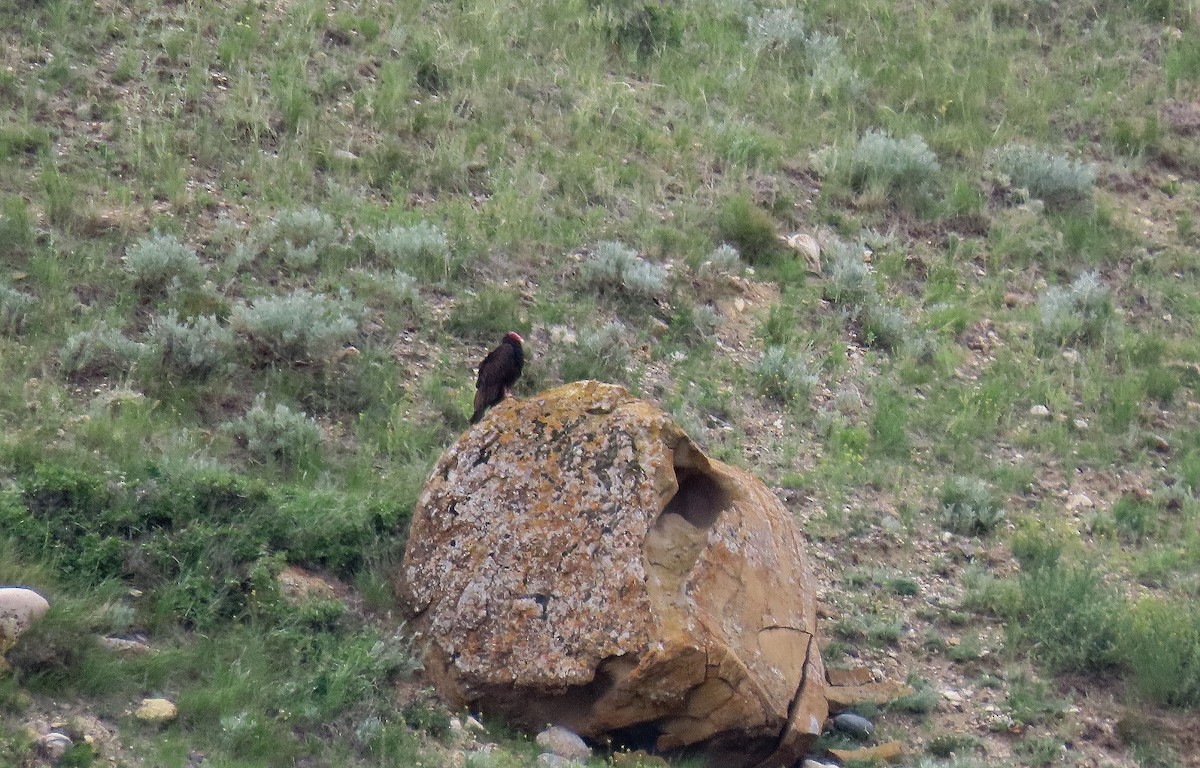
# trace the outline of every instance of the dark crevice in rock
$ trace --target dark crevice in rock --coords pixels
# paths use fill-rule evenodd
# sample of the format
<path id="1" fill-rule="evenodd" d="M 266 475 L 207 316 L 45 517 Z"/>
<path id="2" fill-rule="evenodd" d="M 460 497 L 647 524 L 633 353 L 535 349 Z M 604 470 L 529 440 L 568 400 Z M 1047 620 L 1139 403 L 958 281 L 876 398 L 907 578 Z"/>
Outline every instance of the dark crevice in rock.
<path id="1" fill-rule="evenodd" d="M 814 637 L 809 635 L 805 651 L 800 681 L 789 705 L 785 722 L 776 744 L 774 752 L 777 752 L 785 747 L 785 741 L 789 738 L 793 720 L 796 715 L 796 710 L 803 700 L 807 684 L 809 683 L 808 676 L 814 645 Z"/>

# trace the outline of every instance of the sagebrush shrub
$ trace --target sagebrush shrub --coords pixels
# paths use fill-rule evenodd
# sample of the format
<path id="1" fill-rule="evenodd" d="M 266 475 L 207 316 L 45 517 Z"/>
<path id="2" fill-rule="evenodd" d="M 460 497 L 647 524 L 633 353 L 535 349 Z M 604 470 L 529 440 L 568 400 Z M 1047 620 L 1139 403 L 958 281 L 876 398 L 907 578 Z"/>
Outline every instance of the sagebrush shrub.
<path id="1" fill-rule="evenodd" d="M 252 406 L 243 417 L 226 425 L 226 429 L 241 443 L 252 458 L 262 463 L 274 463 L 289 467 L 305 466 L 315 460 L 321 447 L 322 434 L 317 422 L 302 411 L 294 411 L 282 403 L 278 403 L 272 408 L 267 408 L 265 394 L 259 393 Z"/>
<path id="2" fill-rule="evenodd" d="M 731 245 L 723 243 L 712 251 L 701 265 L 700 270 L 702 274 L 711 275 L 736 275 L 742 272 L 742 261 L 739 251 Z"/>
<path id="3" fill-rule="evenodd" d="M 268 248 L 273 256 L 289 267 L 299 270 L 309 269 L 317 265 L 323 255 L 339 242 L 341 235 L 339 225 L 333 217 L 315 208 L 279 212 L 271 221 L 267 230 Z"/>
<path id="4" fill-rule="evenodd" d="M 781 346 L 768 346 L 754 366 L 753 373 L 760 393 L 784 403 L 795 403 L 807 401 L 819 378 L 808 355 L 798 353 Z"/>
<path id="5" fill-rule="evenodd" d="M 646 261 L 633 250 L 618 242 L 607 241 L 599 243 L 581 266 L 581 275 L 586 285 L 596 291 L 617 293 L 633 298 L 650 298 L 661 293 L 666 288 L 667 270 L 662 266 Z"/>
<path id="6" fill-rule="evenodd" d="M 164 368 L 192 377 L 204 377 L 215 373 L 229 362 L 236 342 L 234 332 L 213 316 L 200 316 L 188 322 L 181 322 L 175 311 L 171 310 L 167 315 L 154 317 L 149 333 L 150 343 L 160 356 Z"/>
<path id="7" fill-rule="evenodd" d="M 943 525 L 952 532 L 967 536 L 988 534 L 1005 519 L 1005 511 L 1000 501 L 989 486 L 978 478 L 954 476 L 947 479 L 939 494 L 939 499 Z"/>
<path id="8" fill-rule="evenodd" d="M 632 373 L 629 368 L 630 345 L 629 340 L 631 333 L 628 327 L 619 322 L 612 322 L 603 326 L 580 331 L 574 344 L 565 349 L 560 366 L 561 377 L 566 382 L 589 379 L 611 382 L 627 383 Z"/>
<path id="9" fill-rule="evenodd" d="M 125 268 L 137 289 L 147 295 L 158 294 L 170 287 L 188 287 L 198 285 L 203 279 L 206 269 L 194 250 L 170 234 L 162 235 L 156 233 L 150 237 L 139 241 L 127 249 L 124 259 Z"/>
<path id="10" fill-rule="evenodd" d="M 809 85 L 811 94 L 826 99 L 841 97 L 856 99 L 863 94 L 865 86 L 857 71 L 852 65 L 842 49 L 840 38 L 815 31 L 807 40 L 805 48 L 809 72 Z"/>
<path id="11" fill-rule="evenodd" d="M 1110 327 L 1115 321 L 1115 310 L 1110 290 L 1095 271 L 1083 272 L 1068 288 L 1051 286 L 1038 298 L 1039 329 L 1044 341 L 1058 345 L 1077 343 L 1093 344 L 1102 340 Z"/>
<path id="12" fill-rule="evenodd" d="M 902 346 L 910 330 L 910 325 L 906 316 L 899 308 L 885 303 L 880 297 L 873 297 L 855 308 L 854 313 L 857 317 L 863 343 L 867 346 L 891 352 Z"/>
<path id="13" fill-rule="evenodd" d="M 454 257 L 446 235 L 438 228 L 427 222 L 420 222 L 412 226 L 397 226 L 370 232 L 367 236 L 374 248 L 376 256 L 394 269 L 406 272 L 426 281 L 448 281 L 455 277 L 462 265 Z"/>
<path id="14" fill-rule="evenodd" d="M 60 351 L 59 360 L 63 371 L 69 375 L 87 376 L 94 375 L 113 375 L 127 373 L 146 355 L 146 345 L 129 338 L 117 329 L 112 328 L 102 322 L 93 328 L 75 333 L 69 336 Z"/>
<path id="15" fill-rule="evenodd" d="M 926 189 L 941 169 L 936 157 L 919 134 L 913 134 L 904 139 L 893 138 L 885 131 L 872 129 L 863 134 L 850 156 L 850 181 L 853 188 L 859 191 L 869 187 L 877 187 L 892 191 L 920 191 Z"/>
<path id="16" fill-rule="evenodd" d="M 823 292 L 825 299 L 839 306 L 863 306 L 877 299 L 877 291 L 871 268 L 865 261 L 861 247 L 838 242 L 830 247 L 825 260 L 828 271 L 828 279 Z"/>
<path id="17" fill-rule="evenodd" d="M 1013 187 L 1026 191 L 1030 197 L 1043 201 L 1047 207 L 1061 208 L 1089 201 L 1092 197 L 1097 169 L 1094 165 L 1071 160 L 1064 156 L 1022 144 L 1010 144 L 993 151 L 991 159 L 993 168 L 1007 177 Z"/>
<path id="18" fill-rule="evenodd" d="M 286 295 L 261 297 L 234 306 L 230 326 L 245 342 L 255 360 L 261 362 L 304 363 L 324 360 L 349 343 L 357 331 L 358 324 L 346 302 L 301 289 Z"/>
<path id="19" fill-rule="evenodd" d="M 756 16 L 750 16 L 745 19 L 750 47 L 757 53 L 774 52 L 785 54 L 802 53 L 807 36 L 807 30 L 802 11 L 790 7 L 764 10 Z"/>
<path id="20" fill-rule="evenodd" d="M 36 299 L 32 296 L 15 289 L 7 285 L 0 284 L 0 334 L 13 336 L 20 333 L 26 325 L 30 311 L 36 303 Z"/>

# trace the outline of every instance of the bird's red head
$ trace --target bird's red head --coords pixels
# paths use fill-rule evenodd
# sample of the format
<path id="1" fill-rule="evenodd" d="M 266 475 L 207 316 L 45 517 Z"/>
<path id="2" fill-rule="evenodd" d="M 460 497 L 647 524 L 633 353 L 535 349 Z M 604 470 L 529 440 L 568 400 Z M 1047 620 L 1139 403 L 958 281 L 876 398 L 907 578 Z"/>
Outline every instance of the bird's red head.
<path id="1" fill-rule="evenodd" d="M 523 339 L 516 331 L 511 331 L 506 334 L 505 339 L 521 344 L 523 343 Z"/>

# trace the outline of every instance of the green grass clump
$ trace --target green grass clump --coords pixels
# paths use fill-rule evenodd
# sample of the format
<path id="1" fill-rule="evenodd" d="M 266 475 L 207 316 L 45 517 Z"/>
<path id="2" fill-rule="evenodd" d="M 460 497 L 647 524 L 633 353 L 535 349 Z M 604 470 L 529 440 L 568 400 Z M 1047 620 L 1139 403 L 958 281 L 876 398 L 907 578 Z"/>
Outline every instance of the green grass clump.
<path id="1" fill-rule="evenodd" d="M 1132 606 L 1127 627 L 1121 641 L 1122 651 L 1135 683 L 1142 692 L 1154 700 L 1180 707 L 1200 707 L 1200 611 L 1193 600 L 1170 600 L 1147 596 Z"/>
<path id="2" fill-rule="evenodd" d="M 1005 518 L 1005 511 L 1001 502 L 989 486 L 980 479 L 960 476 L 953 476 L 945 482 L 939 493 L 939 500 L 943 525 L 952 532 L 967 536 L 984 535 L 991 533 Z"/>
<path id="3" fill-rule="evenodd" d="M 337 351 L 350 342 L 357 330 L 358 324 L 346 302 L 300 288 L 286 295 L 265 296 L 235 305 L 229 323 L 248 349 L 252 360 L 259 364 L 294 364 L 326 361 Z"/>
<path id="4" fill-rule="evenodd" d="M 459 335 L 484 340 L 496 340 L 509 330 L 527 328 L 522 316 L 522 298 L 519 292 L 498 286 L 487 286 L 478 293 L 469 297 L 455 305 L 447 322 L 447 328 Z"/>
<path id="5" fill-rule="evenodd" d="M 740 194 L 730 198 L 724 205 L 718 215 L 716 224 L 718 238 L 734 247 L 749 264 L 754 265 L 768 263 L 783 250 L 777 236 L 775 224 L 770 215 L 755 204 L 748 194 Z"/>
<path id="6" fill-rule="evenodd" d="M 1022 144 L 1010 144 L 996 150 L 993 154 L 991 161 L 995 170 L 1007 177 L 1012 187 L 1025 191 L 1030 197 L 1043 201 L 1048 208 L 1060 209 L 1088 202 L 1092 197 L 1097 168 L 1093 165 L 1071 160 L 1066 157 Z"/>

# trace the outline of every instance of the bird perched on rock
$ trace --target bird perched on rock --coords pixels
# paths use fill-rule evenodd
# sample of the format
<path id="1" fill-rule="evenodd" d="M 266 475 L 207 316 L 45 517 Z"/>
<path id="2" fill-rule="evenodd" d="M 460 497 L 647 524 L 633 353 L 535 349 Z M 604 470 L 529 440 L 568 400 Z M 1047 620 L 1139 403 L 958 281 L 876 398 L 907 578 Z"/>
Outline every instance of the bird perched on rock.
<path id="1" fill-rule="evenodd" d="M 521 374 L 524 362 L 524 356 L 522 347 L 523 339 L 516 331 L 510 331 L 504 336 L 499 345 L 486 356 L 479 366 L 474 404 L 474 412 L 470 420 L 471 425 L 477 423 L 482 417 L 486 410 L 502 400 Z"/>

